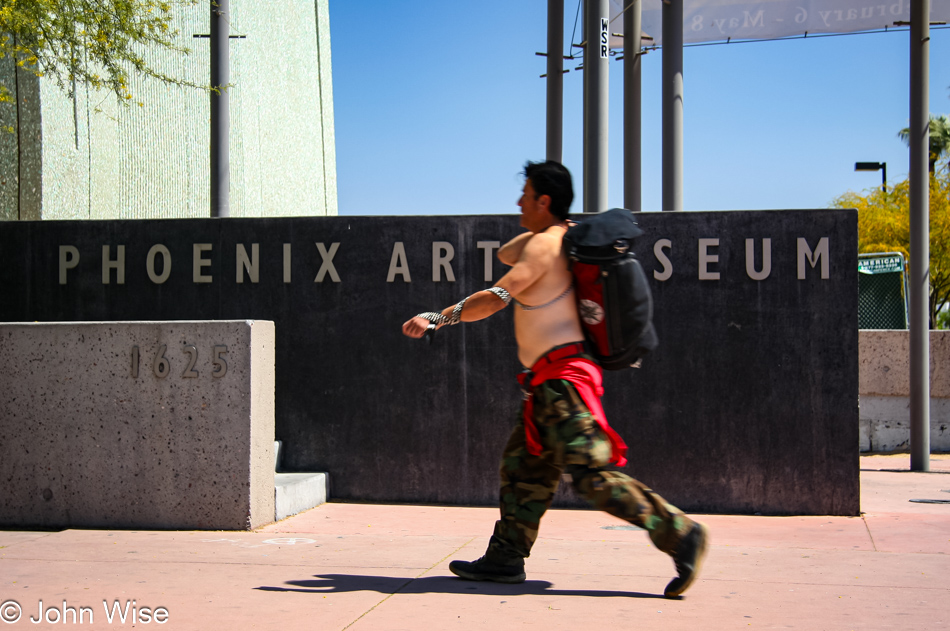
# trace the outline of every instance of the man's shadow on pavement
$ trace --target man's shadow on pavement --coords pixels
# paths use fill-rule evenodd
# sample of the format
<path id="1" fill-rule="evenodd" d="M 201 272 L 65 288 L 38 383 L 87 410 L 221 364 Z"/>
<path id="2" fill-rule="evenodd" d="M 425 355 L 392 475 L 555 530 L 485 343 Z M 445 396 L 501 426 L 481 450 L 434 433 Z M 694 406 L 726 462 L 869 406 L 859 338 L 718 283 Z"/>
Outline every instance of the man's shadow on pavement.
<path id="1" fill-rule="evenodd" d="M 489 582 L 474 582 L 446 576 L 430 576 L 419 578 L 334 574 L 315 575 L 313 579 L 286 581 L 287 587 L 261 586 L 254 589 L 264 591 L 309 593 L 320 594 L 365 591 L 375 591 L 382 594 L 422 594 L 429 593 L 466 594 L 470 593 L 503 596 L 530 595 L 547 595 L 597 597 L 651 598 L 663 599 L 663 595 L 621 591 L 585 590 L 565 590 L 551 589 L 554 585 L 548 581 L 529 580 L 519 584 L 504 584 Z"/>

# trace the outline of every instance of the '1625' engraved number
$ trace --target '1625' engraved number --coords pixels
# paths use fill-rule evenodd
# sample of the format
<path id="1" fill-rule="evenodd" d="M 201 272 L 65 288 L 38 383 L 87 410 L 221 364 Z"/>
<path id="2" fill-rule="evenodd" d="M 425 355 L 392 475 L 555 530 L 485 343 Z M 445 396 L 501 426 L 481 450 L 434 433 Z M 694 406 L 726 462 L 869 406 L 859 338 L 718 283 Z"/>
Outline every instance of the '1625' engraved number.
<path id="1" fill-rule="evenodd" d="M 228 365 L 224 355 L 228 353 L 227 345 L 214 345 L 212 349 L 212 365 L 211 376 L 215 378 L 222 378 L 227 374 Z M 167 345 L 163 344 L 159 348 L 152 362 L 152 372 L 157 379 L 164 379 L 172 372 L 171 361 L 166 357 Z M 180 348 L 187 358 L 185 367 L 181 374 L 181 378 L 199 378 L 199 372 L 195 369 L 198 362 L 198 348 L 192 344 L 186 344 Z M 131 350 L 131 377 L 137 379 L 139 375 L 140 355 L 140 350 L 138 346 L 133 346 Z"/>

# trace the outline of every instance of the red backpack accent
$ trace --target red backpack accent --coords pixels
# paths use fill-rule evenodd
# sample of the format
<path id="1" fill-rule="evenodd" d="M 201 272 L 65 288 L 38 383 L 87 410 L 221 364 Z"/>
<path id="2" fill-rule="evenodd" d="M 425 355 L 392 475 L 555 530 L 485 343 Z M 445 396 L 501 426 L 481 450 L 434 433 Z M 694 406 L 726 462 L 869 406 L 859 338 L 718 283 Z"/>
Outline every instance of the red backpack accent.
<path id="1" fill-rule="evenodd" d="M 593 355 L 604 369 L 617 370 L 639 365 L 640 360 L 658 346 L 658 339 L 652 321 L 652 297 L 646 275 L 631 249 L 633 239 L 644 234 L 634 220 L 631 212 L 624 209 L 613 209 L 602 213 L 588 216 L 568 230 L 564 237 L 566 249 L 575 283 L 575 290 L 582 327 Z"/>

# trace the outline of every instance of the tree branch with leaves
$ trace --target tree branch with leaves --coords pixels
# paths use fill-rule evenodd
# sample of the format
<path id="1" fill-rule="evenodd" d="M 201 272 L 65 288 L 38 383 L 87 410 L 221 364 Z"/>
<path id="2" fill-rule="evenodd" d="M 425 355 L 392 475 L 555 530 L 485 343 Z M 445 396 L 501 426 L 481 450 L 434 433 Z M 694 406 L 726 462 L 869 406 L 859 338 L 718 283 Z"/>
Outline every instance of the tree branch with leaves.
<path id="1" fill-rule="evenodd" d="M 19 68 L 53 81 L 71 98 L 75 98 L 75 85 L 84 84 L 98 90 L 112 91 L 120 103 L 129 104 L 135 99 L 130 89 L 130 77 L 134 74 L 155 79 L 168 84 L 198 88 L 208 87 L 157 70 L 146 58 L 146 50 L 158 48 L 184 55 L 191 51 L 177 42 L 179 33 L 172 26 L 178 9 L 196 4 L 198 0 L 0 0 L 0 58 L 12 57 Z M 10 86 L 0 84 L 0 101 L 12 101 L 13 93 Z"/>
<path id="2" fill-rule="evenodd" d="M 936 116 L 930 114 L 929 121 L 929 173 L 934 174 L 937 161 L 946 154 L 950 154 L 950 121 L 946 115 Z M 904 128 L 898 132 L 898 137 L 910 147 L 910 128 Z"/>

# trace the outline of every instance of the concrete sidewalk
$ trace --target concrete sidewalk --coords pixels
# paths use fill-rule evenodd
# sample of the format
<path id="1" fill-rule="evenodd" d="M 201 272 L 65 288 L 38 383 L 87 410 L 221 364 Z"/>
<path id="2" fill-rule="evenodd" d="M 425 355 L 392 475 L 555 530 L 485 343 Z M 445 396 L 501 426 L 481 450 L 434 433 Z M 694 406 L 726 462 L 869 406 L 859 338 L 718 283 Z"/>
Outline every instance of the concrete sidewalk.
<path id="1" fill-rule="evenodd" d="M 588 511 L 550 511 L 544 518 L 540 538 L 527 562 L 528 582 L 512 586 L 462 581 L 447 572 L 450 559 L 475 559 L 483 553 L 497 513 L 496 509 L 330 503 L 254 532 L 91 531 L 33 532 L 0 531 L 0 601 L 1 629 L 81 627 L 96 629 L 130 628 L 295 630 L 544 629 L 634 628 L 639 629 L 945 629 L 950 627 L 950 504 L 916 503 L 910 499 L 950 500 L 950 455 L 933 455 L 930 473 L 909 473 L 907 456 L 862 457 L 862 517 L 817 517 L 701 516 L 711 531 L 712 545 L 701 577 L 681 600 L 662 599 L 662 589 L 675 573 L 670 559 L 652 548 L 644 534 L 607 515 Z M 45 620 L 32 625 L 38 614 L 41 600 Z"/>

